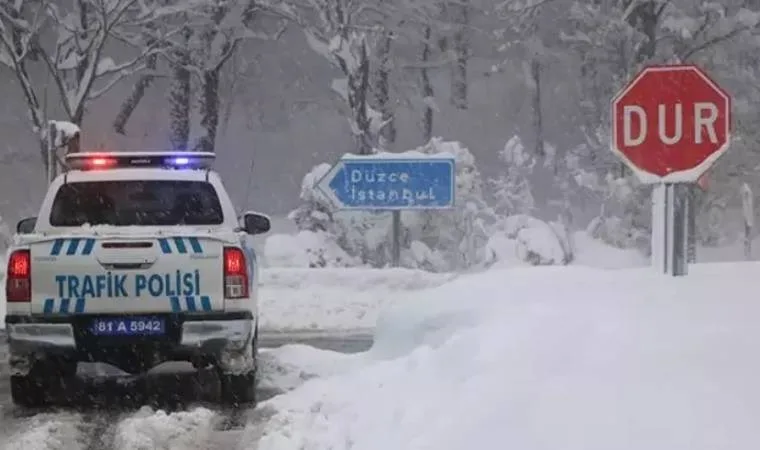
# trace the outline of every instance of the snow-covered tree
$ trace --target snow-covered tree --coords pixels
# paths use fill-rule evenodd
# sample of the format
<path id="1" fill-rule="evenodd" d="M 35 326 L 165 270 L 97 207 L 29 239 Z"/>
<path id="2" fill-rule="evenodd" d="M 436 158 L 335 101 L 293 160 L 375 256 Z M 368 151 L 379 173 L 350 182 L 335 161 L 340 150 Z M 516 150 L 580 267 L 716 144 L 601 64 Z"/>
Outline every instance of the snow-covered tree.
<path id="1" fill-rule="evenodd" d="M 488 228 L 495 220 L 495 213 L 484 199 L 484 183 L 473 153 L 457 141 L 446 141 L 440 138 L 433 138 L 429 143 L 414 150 L 429 155 L 448 154 L 455 156 L 456 166 L 456 195 L 455 206 L 452 210 L 423 212 L 414 214 L 409 222 L 410 236 L 422 242 L 439 255 L 440 260 L 445 261 L 448 270 L 470 267 L 482 262 L 485 256 L 484 249 L 488 240 Z"/>
<path id="2" fill-rule="evenodd" d="M 125 133 L 126 124 L 157 73 L 170 73 L 171 85 L 167 97 L 170 113 L 171 143 L 173 148 L 206 151 L 214 151 L 220 118 L 220 88 L 223 70 L 226 64 L 246 40 L 273 40 L 278 38 L 284 30 L 282 20 L 274 20 L 265 7 L 252 0 L 197 0 L 174 10 L 170 5 L 158 9 L 163 12 L 161 19 L 144 28 L 137 46 L 159 43 L 161 52 L 148 61 L 148 69 L 136 83 L 131 94 L 124 102 L 114 124 L 115 131 Z M 200 125 L 203 130 L 196 142 L 191 144 L 193 100 L 197 91 Z"/>
<path id="3" fill-rule="evenodd" d="M 81 125 L 89 103 L 103 95 L 122 79 L 141 69 L 146 57 L 155 49 L 151 46 L 142 47 L 134 56 L 118 61 L 112 55 L 112 46 L 118 41 L 117 35 L 127 36 L 128 30 L 145 26 L 154 18 L 152 11 L 144 9 L 144 2 L 133 0 L 76 0 L 69 2 L 46 0 L 19 0 L 0 3 L 0 63 L 10 69 L 25 99 L 31 128 L 39 139 L 43 162 L 47 164 L 47 124 L 51 116 L 50 107 L 44 100 L 43 91 L 50 85 L 57 94 L 63 119 L 76 125 Z M 35 65 L 42 65 L 47 69 L 48 83 L 42 84 L 33 82 L 31 76 Z"/>
<path id="4" fill-rule="evenodd" d="M 533 211 L 535 204 L 531 190 L 529 179 L 535 160 L 531 152 L 528 152 L 519 136 L 514 136 L 507 141 L 504 148 L 499 153 L 499 159 L 504 165 L 500 175 L 488 181 L 493 189 L 493 194 L 497 201 L 494 209 L 498 213 L 505 216 L 520 214 L 529 214 Z"/>
<path id="5" fill-rule="evenodd" d="M 383 4 L 368 0 L 361 1 L 341 0 L 305 0 L 291 2 L 291 7 L 285 8 L 284 13 L 293 20 L 302 28 L 311 49 L 328 60 L 340 73 L 340 77 L 332 80 L 331 89 L 342 101 L 356 145 L 356 154 L 372 154 L 379 146 L 379 134 L 389 121 L 383 119 L 383 114 L 371 107 L 371 71 L 370 60 L 373 53 L 370 47 L 370 33 L 375 25 L 381 22 L 384 16 Z"/>

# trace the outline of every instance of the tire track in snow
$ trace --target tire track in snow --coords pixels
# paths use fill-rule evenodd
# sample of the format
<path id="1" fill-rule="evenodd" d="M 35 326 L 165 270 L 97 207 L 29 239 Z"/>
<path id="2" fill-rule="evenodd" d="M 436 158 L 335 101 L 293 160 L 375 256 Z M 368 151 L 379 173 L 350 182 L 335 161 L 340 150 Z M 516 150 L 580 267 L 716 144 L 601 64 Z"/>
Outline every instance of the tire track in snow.
<path id="1" fill-rule="evenodd" d="M 249 435 L 249 429 L 264 425 L 247 422 L 254 416 L 252 410 L 236 410 L 218 411 L 202 406 L 191 407 L 186 410 L 169 412 L 145 406 L 134 412 L 96 411 L 85 413 L 39 413 L 30 417 L 17 417 L 11 434 L 0 437 L 0 450 L 153 450 L 157 449 L 186 450 L 229 449 L 239 448 L 244 437 Z M 1 424 L 3 429 L 12 424 L 4 419 Z M 256 443 L 246 443 L 243 447 L 249 449 Z"/>
<path id="2" fill-rule="evenodd" d="M 259 408 L 217 410 L 216 406 L 199 406 L 185 397 L 192 386 L 180 380 L 170 380 L 151 390 L 165 396 L 167 386 L 173 386 L 176 391 L 169 400 L 170 405 L 138 406 L 154 403 L 138 393 L 143 389 L 140 383 L 127 385 L 112 382 L 98 383 L 85 389 L 80 398 L 92 398 L 94 393 L 96 408 L 92 405 L 73 409 L 47 409 L 42 411 L 24 410 L 16 407 L 10 402 L 9 375 L 4 363 L 7 350 L 3 337 L 4 333 L 0 329 L 0 450 L 134 450 L 149 449 L 196 450 L 207 449 L 234 450 L 238 449 L 253 450 L 271 413 Z M 371 338 L 343 336 L 293 336 L 279 335 L 262 337 L 262 348 L 270 348 L 296 342 L 320 348 L 349 353 L 366 350 L 371 344 Z M 258 400 L 263 401 L 282 392 L 261 386 Z M 201 379 L 198 384 L 208 387 L 208 380 Z"/>
<path id="3" fill-rule="evenodd" d="M 87 437 L 87 445 L 84 450 L 107 450 L 111 448 L 114 438 L 114 433 L 115 425 L 127 414 L 111 411 L 99 411 L 86 414 L 84 421 L 81 426 Z"/>
<path id="4" fill-rule="evenodd" d="M 28 418 L 19 417 L 8 420 L 4 417 L 2 423 L 4 430 L 9 423 L 18 423 L 9 429 L 10 433 L 1 440 L 0 449 L 5 450 L 87 450 L 87 437 L 81 428 L 82 420 L 82 415 L 75 413 L 41 413 Z"/>

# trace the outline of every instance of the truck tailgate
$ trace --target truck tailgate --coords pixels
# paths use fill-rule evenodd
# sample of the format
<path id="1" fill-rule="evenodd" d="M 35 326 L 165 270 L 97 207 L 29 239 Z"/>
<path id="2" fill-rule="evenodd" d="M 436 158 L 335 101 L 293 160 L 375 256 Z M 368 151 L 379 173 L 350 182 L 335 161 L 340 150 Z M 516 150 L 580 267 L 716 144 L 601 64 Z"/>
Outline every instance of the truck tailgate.
<path id="1" fill-rule="evenodd" d="M 223 242 L 207 236 L 199 237 L 174 236 L 155 238 L 121 237 L 88 237 L 60 238 L 34 243 L 30 247 L 31 256 L 32 314 L 77 314 L 166 312 L 201 312 L 220 311 L 224 309 L 223 262 Z"/>

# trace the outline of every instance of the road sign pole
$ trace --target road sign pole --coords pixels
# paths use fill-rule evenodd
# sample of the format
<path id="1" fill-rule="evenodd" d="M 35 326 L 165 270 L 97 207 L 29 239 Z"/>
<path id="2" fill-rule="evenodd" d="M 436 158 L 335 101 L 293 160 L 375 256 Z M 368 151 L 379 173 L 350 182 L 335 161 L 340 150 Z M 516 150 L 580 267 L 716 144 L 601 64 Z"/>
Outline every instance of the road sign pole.
<path id="1" fill-rule="evenodd" d="M 676 265 L 674 271 L 673 276 L 686 276 L 688 273 L 688 262 L 690 235 L 689 226 L 691 211 L 689 198 L 690 194 L 690 185 L 686 183 L 679 183 L 674 186 L 676 202 L 676 245 L 678 246 L 675 261 Z"/>
<path id="2" fill-rule="evenodd" d="M 668 228 L 666 218 L 667 218 L 666 187 L 663 183 L 653 185 L 652 196 L 652 215 L 651 238 L 651 263 L 653 268 L 660 273 L 666 273 L 667 269 L 666 263 L 667 245 L 666 233 Z"/>
<path id="3" fill-rule="evenodd" d="M 401 241 L 401 214 L 400 210 L 393 210 L 392 213 L 392 267 L 400 267 Z"/>
<path id="4" fill-rule="evenodd" d="M 688 272 L 687 254 L 688 242 L 688 203 L 686 200 L 687 192 L 687 185 L 680 183 L 667 183 L 665 186 L 666 200 L 665 205 L 665 220 L 666 224 L 665 237 L 666 252 L 665 253 L 665 273 L 672 276 L 685 276 Z"/>
<path id="5" fill-rule="evenodd" d="M 698 188 L 696 184 L 687 185 L 686 205 L 688 213 L 687 216 L 687 231 L 688 235 L 687 242 L 687 263 L 691 264 L 697 261 L 696 223 L 697 205 L 697 190 Z"/>

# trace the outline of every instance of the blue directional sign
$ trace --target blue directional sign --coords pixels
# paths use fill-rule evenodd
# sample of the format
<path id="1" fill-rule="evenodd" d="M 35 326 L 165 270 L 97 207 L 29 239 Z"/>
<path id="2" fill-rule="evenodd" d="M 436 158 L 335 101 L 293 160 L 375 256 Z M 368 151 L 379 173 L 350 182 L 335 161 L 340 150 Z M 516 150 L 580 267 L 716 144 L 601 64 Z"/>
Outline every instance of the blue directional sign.
<path id="1" fill-rule="evenodd" d="M 443 209 L 453 207 L 455 198 L 455 159 L 432 156 L 428 158 L 402 158 L 396 159 L 365 157 L 357 158 L 343 158 L 318 182 L 317 187 L 338 209 L 351 210 L 397 210 L 420 209 Z"/>

